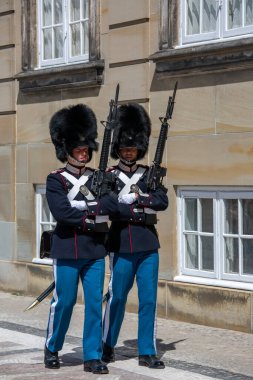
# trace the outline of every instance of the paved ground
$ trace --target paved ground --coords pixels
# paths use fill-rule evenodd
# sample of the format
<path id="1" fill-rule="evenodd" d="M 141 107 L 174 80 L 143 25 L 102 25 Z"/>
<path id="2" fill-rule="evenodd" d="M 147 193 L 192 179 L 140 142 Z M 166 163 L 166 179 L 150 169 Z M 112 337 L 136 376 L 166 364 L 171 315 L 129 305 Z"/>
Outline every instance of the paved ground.
<path id="1" fill-rule="evenodd" d="M 166 363 L 166 368 L 162 370 L 153 370 L 138 366 L 136 345 L 137 323 L 136 315 L 127 312 L 116 352 L 116 362 L 109 365 L 110 374 L 99 376 L 83 372 L 82 359 L 82 334 L 83 316 L 82 305 L 76 305 L 70 328 L 67 335 L 64 347 L 60 354 L 61 368 L 57 370 L 51 370 L 44 368 L 43 359 L 43 346 L 49 307 L 49 300 L 44 300 L 38 307 L 26 312 L 22 311 L 33 301 L 33 298 L 18 296 L 6 293 L 0 292 L 0 379 L 10 380 L 15 379 L 25 380 L 36 379 L 48 380 L 60 379 L 87 379 L 122 380 L 129 379 L 133 380 L 168 379 L 174 380 L 189 379 L 199 380 L 210 379 L 233 379 L 242 380 L 253 379 L 253 334 L 248 334 L 173 321 L 162 319 L 158 319 L 158 348 L 160 356 Z"/>

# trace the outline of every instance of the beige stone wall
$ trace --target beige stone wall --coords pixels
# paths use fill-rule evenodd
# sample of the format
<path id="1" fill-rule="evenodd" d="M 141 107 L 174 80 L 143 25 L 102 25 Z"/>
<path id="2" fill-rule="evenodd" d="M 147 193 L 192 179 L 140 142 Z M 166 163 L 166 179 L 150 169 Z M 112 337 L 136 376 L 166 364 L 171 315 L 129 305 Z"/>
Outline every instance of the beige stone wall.
<path id="1" fill-rule="evenodd" d="M 44 184 L 48 173 L 63 165 L 56 160 L 48 129 L 49 120 L 53 113 L 65 106 L 82 102 L 94 109 L 98 120 L 100 142 L 103 134 L 103 128 L 99 122 L 107 118 L 109 101 L 114 95 L 116 84 L 120 84 L 119 101 L 139 101 L 150 114 L 153 126 L 149 153 L 143 162 L 152 163 L 160 130 L 159 117 L 164 115 L 169 97 L 172 93 L 175 82 L 178 79 L 178 91 L 164 156 L 163 164 L 167 169 L 166 184 L 170 201 L 169 208 L 159 215 L 158 231 L 161 244 L 160 255 L 160 280 L 158 292 L 158 311 L 161 316 L 200 323 L 213 324 L 215 320 L 220 327 L 225 327 L 226 319 L 230 317 L 228 327 L 250 332 L 252 308 L 252 297 L 246 292 L 236 293 L 232 291 L 173 283 L 174 276 L 178 274 L 177 216 L 176 193 L 179 185 L 252 186 L 253 128 L 253 109 L 252 72 L 248 70 L 210 74 L 194 75 L 186 77 L 158 79 L 155 73 L 155 64 L 147 59 L 159 48 L 159 21 L 160 15 L 159 0 L 102 0 L 100 11 L 101 23 L 100 28 L 101 58 L 105 60 L 104 80 L 101 86 L 79 89 L 23 94 L 18 87 L 18 83 L 13 77 L 21 71 L 22 44 L 21 39 L 21 1 L 0 0 L 0 46 L 8 46 L 0 51 L 1 70 L 0 75 L 0 160 L 1 164 L 0 181 L 0 242 L 9 241 L 7 245 L 0 243 L 0 258 L 4 263 L 0 272 L 0 287 L 13 291 L 17 289 L 31 294 L 33 289 L 39 292 L 47 283 L 51 274 L 49 267 L 31 264 L 35 254 L 35 185 Z M 134 288 L 129 299 L 129 310 L 136 310 L 137 296 Z M 202 300 L 210 298 L 213 293 L 215 301 L 202 307 Z M 15 277 L 15 282 L 10 285 L 6 269 Z M 96 167 L 100 156 L 95 155 L 91 164 Z M 240 316 L 240 304 L 244 314 Z M 110 159 L 110 165 L 115 163 Z M 1 16 L 3 12 L 9 13 Z"/>

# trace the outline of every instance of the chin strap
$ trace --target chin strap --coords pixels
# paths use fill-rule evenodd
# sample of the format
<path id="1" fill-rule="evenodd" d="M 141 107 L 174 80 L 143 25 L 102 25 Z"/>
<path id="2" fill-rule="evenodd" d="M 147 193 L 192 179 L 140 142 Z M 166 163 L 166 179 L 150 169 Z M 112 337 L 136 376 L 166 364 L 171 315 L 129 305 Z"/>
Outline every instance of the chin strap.
<path id="1" fill-rule="evenodd" d="M 82 161 L 79 161 L 75 159 L 75 158 L 70 155 L 68 155 L 68 162 L 72 165 L 76 167 L 80 168 L 84 167 L 87 161 L 86 162 Z"/>

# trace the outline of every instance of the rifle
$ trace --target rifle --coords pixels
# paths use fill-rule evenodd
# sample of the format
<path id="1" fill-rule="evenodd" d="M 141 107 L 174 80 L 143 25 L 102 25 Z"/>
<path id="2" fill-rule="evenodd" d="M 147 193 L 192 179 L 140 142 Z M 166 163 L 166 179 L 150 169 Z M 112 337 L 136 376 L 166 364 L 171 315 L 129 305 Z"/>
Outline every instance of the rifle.
<path id="1" fill-rule="evenodd" d="M 109 106 L 109 114 L 106 121 L 101 122 L 105 129 L 104 133 L 99 166 L 98 170 L 96 170 L 92 176 L 91 191 L 94 195 L 99 197 L 110 192 L 115 181 L 115 176 L 110 172 L 106 172 L 108 162 L 112 131 L 114 129 L 117 118 L 117 113 L 119 90 L 119 84 L 117 84 L 115 96 L 115 99 L 110 101 Z M 45 298 L 46 298 L 55 287 L 55 282 L 52 282 L 47 289 L 40 294 L 32 304 L 25 309 L 25 311 L 29 310 L 36 306 Z M 80 187 L 80 191 L 86 196 L 88 189 L 84 185 Z M 103 302 L 105 302 L 108 296 L 106 293 L 103 298 Z"/>
<path id="2" fill-rule="evenodd" d="M 169 97 L 167 109 L 165 117 L 159 117 L 159 119 L 162 123 L 156 150 L 154 159 L 152 164 L 149 169 L 145 181 L 149 192 L 151 190 L 156 190 L 157 186 L 161 186 L 165 189 L 162 183 L 163 179 L 166 175 L 167 169 L 160 166 L 162 159 L 168 132 L 169 125 L 168 120 L 172 118 L 172 114 L 173 112 L 177 87 L 178 82 L 176 82 L 174 88 L 173 95 Z"/>
<path id="3" fill-rule="evenodd" d="M 119 88 L 119 84 L 117 84 L 115 95 L 115 99 L 110 101 L 109 106 L 110 106 L 109 110 L 109 114 L 106 121 L 101 121 L 102 125 L 105 127 L 102 146 L 100 158 L 99 166 L 92 176 L 91 188 L 91 192 L 96 196 L 100 197 L 101 195 L 108 194 L 112 189 L 113 185 L 115 181 L 115 176 L 110 172 L 106 172 L 108 162 L 110 145 L 111 145 L 111 140 L 112 130 L 114 129 L 117 119 L 118 104 Z"/>

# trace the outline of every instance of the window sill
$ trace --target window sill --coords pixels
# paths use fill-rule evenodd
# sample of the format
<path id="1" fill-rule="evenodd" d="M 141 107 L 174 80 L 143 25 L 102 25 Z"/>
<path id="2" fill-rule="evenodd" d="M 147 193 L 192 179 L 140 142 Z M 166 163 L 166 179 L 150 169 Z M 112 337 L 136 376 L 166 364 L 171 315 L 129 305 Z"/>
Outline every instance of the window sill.
<path id="1" fill-rule="evenodd" d="M 237 281 L 222 280 L 199 277 L 196 277 L 183 275 L 179 275 L 174 278 L 175 283 L 176 282 L 181 282 L 191 284 L 203 285 L 208 286 L 212 286 L 217 287 L 234 289 L 238 290 L 253 291 L 253 284 L 251 283 L 245 283 Z"/>
<path id="2" fill-rule="evenodd" d="M 253 68 L 253 37 L 237 40 L 213 43 L 209 43 L 202 45 L 162 50 L 155 53 L 148 58 L 156 63 L 156 74 L 159 76 L 183 76 L 195 74 L 201 74 L 242 69 Z"/>
<path id="3" fill-rule="evenodd" d="M 101 85 L 103 80 L 104 63 L 103 59 L 91 62 L 79 64 L 46 68 L 18 73 L 15 77 L 19 82 L 20 90 L 25 93 L 30 93 L 49 90 L 49 91 L 67 89 L 88 87 Z"/>
<path id="4" fill-rule="evenodd" d="M 48 258 L 48 259 L 46 258 L 42 259 L 38 258 L 34 258 L 32 261 L 32 263 L 37 264 L 48 265 L 52 266 L 53 262 L 53 260 Z"/>

